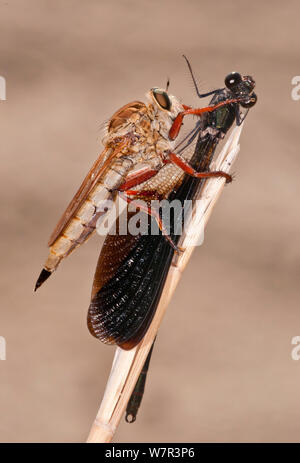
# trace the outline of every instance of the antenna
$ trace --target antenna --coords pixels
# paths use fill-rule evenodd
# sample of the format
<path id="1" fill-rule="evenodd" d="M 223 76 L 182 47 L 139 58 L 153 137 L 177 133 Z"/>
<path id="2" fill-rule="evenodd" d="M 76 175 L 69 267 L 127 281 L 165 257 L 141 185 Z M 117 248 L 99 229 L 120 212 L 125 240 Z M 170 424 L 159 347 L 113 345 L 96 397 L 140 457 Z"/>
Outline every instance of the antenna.
<path id="1" fill-rule="evenodd" d="M 203 98 L 214 94 L 224 90 L 224 88 L 215 90 L 207 93 L 201 94 L 199 91 L 195 77 L 190 63 L 188 59 L 185 55 L 182 55 L 186 62 L 191 75 L 196 92 L 199 98 Z"/>

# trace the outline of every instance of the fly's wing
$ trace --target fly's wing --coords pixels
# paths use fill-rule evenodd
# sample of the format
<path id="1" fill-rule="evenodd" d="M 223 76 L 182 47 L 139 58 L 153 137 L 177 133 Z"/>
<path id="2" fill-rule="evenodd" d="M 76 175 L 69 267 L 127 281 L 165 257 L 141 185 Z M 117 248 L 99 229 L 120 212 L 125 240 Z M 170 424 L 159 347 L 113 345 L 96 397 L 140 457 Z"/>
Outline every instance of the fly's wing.
<path id="1" fill-rule="evenodd" d="M 100 177 L 111 161 L 115 154 L 113 151 L 109 153 L 110 150 L 106 147 L 95 162 L 83 181 L 81 185 L 63 214 L 60 219 L 52 233 L 48 242 L 48 246 L 52 246 L 52 245 L 64 230 L 76 214 L 91 191 L 98 181 Z"/>
<path id="2" fill-rule="evenodd" d="M 62 260 L 89 238 L 95 230 L 97 220 L 101 214 L 106 213 L 97 211 L 97 204 L 96 197 L 101 196 L 101 188 L 105 198 L 110 194 L 109 190 L 103 186 L 102 182 L 108 180 L 111 182 L 117 176 L 118 180 L 122 180 L 122 176 L 113 170 L 110 170 L 110 165 L 126 145 L 129 148 L 134 139 L 131 132 L 135 130 L 134 120 L 138 120 L 147 110 L 146 105 L 137 101 L 128 104 L 115 113 L 109 122 L 108 127 L 108 134 L 106 147 L 94 164 L 55 228 L 49 240 L 48 244 L 50 248 L 47 259 L 35 285 L 35 291 L 45 282 L 58 266 Z M 94 190 L 95 196 L 91 197 Z"/>
<path id="3" fill-rule="evenodd" d="M 112 149 L 105 148 L 93 165 L 83 181 L 83 182 L 60 219 L 52 233 L 48 242 L 48 246 L 52 246 L 55 241 L 59 237 L 83 204 L 88 195 L 94 187 L 117 153 Z M 108 132 L 117 131 L 119 127 L 125 124 L 128 119 L 135 113 L 145 108 L 145 104 L 141 102 L 135 101 L 124 106 L 113 115 L 108 124 Z"/>

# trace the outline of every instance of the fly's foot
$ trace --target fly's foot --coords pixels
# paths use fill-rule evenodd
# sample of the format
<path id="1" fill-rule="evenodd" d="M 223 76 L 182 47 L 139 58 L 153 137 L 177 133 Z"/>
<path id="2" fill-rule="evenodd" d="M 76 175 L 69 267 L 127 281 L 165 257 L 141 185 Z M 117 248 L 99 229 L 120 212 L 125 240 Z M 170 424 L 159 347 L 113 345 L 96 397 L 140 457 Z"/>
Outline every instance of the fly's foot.
<path id="1" fill-rule="evenodd" d="M 232 182 L 233 180 L 233 179 L 232 175 L 225 173 L 224 173 L 225 175 L 224 176 L 226 180 L 226 184 L 228 184 Z"/>
<path id="2" fill-rule="evenodd" d="M 214 177 L 225 178 L 226 182 L 226 184 L 228 184 L 232 182 L 232 176 L 226 172 L 222 171 L 210 171 L 207 176 L 210 177 Z"/>
<path id="3" fill-rule="evenodd" d="M 235 172 L 231 174 L 231 182 L 227 182 L 226 180 L 226 183 L 230 183 L 236 180 L 237 176 L 237 175 Z"/>

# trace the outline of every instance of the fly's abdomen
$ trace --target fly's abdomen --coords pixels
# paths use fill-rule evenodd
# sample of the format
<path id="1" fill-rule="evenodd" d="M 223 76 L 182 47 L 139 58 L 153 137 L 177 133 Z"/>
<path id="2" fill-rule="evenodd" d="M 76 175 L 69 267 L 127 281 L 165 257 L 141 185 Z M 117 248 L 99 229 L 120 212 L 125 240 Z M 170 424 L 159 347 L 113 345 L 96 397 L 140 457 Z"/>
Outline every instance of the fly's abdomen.
<path id="1" fill-rule="evenodd" d="M 96 229 L 98 219 L 107 213 L 110 208 L 111 202 L 114 198 L 112 190 L 117 189 L 124 180 L 124 175 L 111 168 L 102 177 L 83 204 L 60 235 L 50 247 L 48 257 L 37 283 L 36 288 L 38 288 L 50 275 L 57 268 L 61 261 L 75 249 L 86 241 L 92 236 Z"/>

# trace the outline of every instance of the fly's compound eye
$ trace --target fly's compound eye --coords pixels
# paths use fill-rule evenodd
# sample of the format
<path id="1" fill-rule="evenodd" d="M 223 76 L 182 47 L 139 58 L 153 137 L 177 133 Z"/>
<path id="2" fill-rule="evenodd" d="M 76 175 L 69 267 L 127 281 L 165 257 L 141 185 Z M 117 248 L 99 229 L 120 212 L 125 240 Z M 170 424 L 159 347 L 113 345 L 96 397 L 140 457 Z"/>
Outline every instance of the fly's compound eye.
<path id="1" fill-rule="evenodd" d="M 250 108 L 256 104 L 257 100 L 257 95 L 254 93 L 252 93 L 249 98 L 249 100 L 244 102 L 240 103 L 242 107 L 246 108 Z"/>
<path id="2" fill-rule="evenodd" d="M 236 72 L 231 72 L 233 73 L 228 74 L 226 78 L 225 79 L 225 83 L 226 87 L 230 90 L 234 88 L 234 87 L 242 82 L 242 75 Z"/>
<path id="3" fill-rule="evenodd" d="M 161 108 L 168 111 L 171 109 L 171 103 L 170 99 L 168 95 L 165 91 L 157 89 L 153 89 L 153 95 L 156 101 Z"/>

